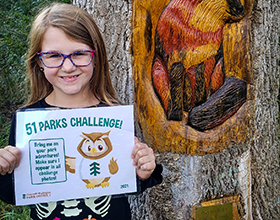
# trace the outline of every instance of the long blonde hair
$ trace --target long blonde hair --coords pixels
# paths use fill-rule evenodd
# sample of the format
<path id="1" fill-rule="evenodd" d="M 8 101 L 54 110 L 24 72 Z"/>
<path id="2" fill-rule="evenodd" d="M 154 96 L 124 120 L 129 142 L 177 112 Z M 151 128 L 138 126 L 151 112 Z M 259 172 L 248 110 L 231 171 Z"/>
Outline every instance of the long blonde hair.
<path id="1" fill-rule="evenodd" d="M 97 99 L 110 105 L 115 103 L 119 103 L 116 96 L 115 91 L 112 85 L 109 70 L 108 60 L 104 41 L 94 20 L 87 12 L 73 5 L 67 4 L 55 3 L 44 9 L 38 14 L 33 23 L 29 36 L 30 44 L 30 48 L 27 60 L 27 66 L 28 68 L 27 75 L 30 85 L 30 97 L 26 105 L 32 104 L 50 94 L 53 89 L 52 85 L 48 82 L 44 75 L 40 70 L 40 68 L 36 60 L 38 58 L 36 53 L 41 51 L 41 46 L 43 37 L 46 30 L 51 26 L 59 28 L 70 38 L 85 44 L 89 46 L 96 51 L 95 56 L 96 63 L 93 75 L 90 84 L 90 88 Z"/>

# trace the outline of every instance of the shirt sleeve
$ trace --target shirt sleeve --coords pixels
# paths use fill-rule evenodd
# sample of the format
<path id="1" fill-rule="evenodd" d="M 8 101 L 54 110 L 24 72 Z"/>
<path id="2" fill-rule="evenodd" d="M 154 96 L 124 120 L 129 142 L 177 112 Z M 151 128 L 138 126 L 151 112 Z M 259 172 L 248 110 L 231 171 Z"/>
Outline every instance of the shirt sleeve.
<path id="1" fill-rule="evenodd" d="M 149 188 L 159 184 L 162 182 L 162 172 L 163 168 L 161 164 L 156 164 L 156 167 L 154 171 L 148 179 L 144 180 L 142 180 L 137 177 L 137 179 L 140 184 L 140 193 L 144 192 L 147 188 Z"/>
<path id="2" fill-rule="evenodd" d="M 0 199 L 5 202 L 11 204 L 15 204 L 14 188 L 13 177 L 13 172 L 12 174 L 0 175 Z M 15 146 L 15 128 L 16 118 L 14 113 L 12 120 L 10 131 L 9 141 L 9 145 Z"/>

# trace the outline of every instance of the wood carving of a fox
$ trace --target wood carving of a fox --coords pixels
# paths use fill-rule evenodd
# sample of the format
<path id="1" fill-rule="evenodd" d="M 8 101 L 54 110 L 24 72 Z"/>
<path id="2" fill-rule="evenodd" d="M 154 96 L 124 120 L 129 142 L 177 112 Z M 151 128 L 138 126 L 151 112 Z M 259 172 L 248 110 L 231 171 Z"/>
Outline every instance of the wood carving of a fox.
<path id="1" fill-rule="evenodd" d="M 244 15 L 244 7 L 239 0 L 171 0 L 164 9 L 158 21 L 155 34 L 155 52 L 151 71 L 154 90 L 158 97 L 164 110 L 168 120 L 182 121 L 185 115 L 187 119 L 187 124 L 198 130 L 203 131 L 214 127 L 222 123 L 234 114 L 246 100 L 247 88 L 247 83 L 241 79 L 227 76 L 224 70 L 223 61 L 223 47 L 222 49 L 223 29 L 225 23 L 238 21 L 242 19 Z"/>

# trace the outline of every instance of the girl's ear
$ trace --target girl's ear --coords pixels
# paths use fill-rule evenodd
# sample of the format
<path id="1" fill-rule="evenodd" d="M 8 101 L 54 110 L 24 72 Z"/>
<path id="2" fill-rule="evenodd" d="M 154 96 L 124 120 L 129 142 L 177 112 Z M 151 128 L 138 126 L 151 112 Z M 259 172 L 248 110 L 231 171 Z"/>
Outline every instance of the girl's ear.
<path id="1" fill-rule="evenodd" d="M 35 60 L 39 66 L 39 67 L 43 67 L 43 65 L 39 57 L 37 56 L 36 55 Z"/>
<path id="2" fill-rule="evenodd" d="M 43 74 L 44 72 L 44 67 L 43 69 L 44 66 L 42 62 L 39 58 L 40 57 L 36 56 L 35 59 L 36 62 L 40 68 L 40 70 Z"/>

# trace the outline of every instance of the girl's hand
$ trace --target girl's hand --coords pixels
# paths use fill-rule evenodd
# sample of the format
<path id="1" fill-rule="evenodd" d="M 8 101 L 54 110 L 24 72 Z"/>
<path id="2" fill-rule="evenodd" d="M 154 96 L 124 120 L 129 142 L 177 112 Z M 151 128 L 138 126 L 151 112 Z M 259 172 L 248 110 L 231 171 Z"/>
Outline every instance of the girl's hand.
<path id="1" fill-rule="evenodd" d="M 140 142 L 138 139 L 138 138 L 135 137 L 135 145 L 132 152 L 131 156 L 133 160 L 133 165 L 136 166 L 136 172 L 139 178 L 143 180 L 144 180 L 150 177 L 150 176 L 153 172 L 156 166 L 155 159 L 155 157 L 152 149 L 145 144 Z"/>
<path id="2" fill-rule="evenodd" d="M 12 172 L 15 168 L 19 166 L 20 161 L 21 157 L 21 152 L 18 148 L 11 146 L 6 146 L 5 148 L 1 149 L 0 150 L 0 173 L 1 175 L 5 175 L 7 173 L 12 173 Z"/>

